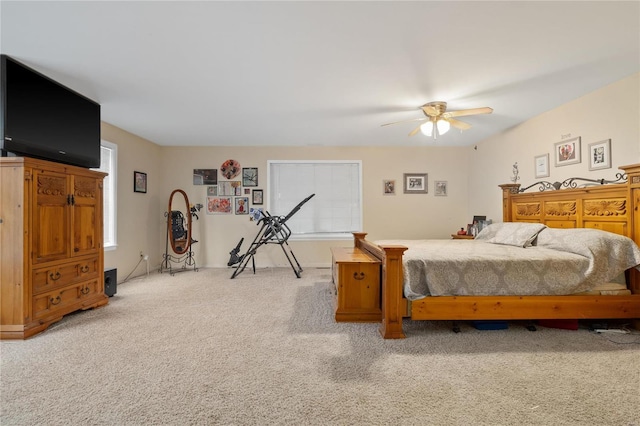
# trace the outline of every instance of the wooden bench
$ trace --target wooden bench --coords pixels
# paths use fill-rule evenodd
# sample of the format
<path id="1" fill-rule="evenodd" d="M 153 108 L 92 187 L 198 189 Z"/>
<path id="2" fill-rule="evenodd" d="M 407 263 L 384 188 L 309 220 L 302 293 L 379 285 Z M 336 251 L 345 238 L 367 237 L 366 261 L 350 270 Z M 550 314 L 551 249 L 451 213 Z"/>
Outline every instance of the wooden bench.
<path id="1" fill-rule="evenodd" d="M 332 255 L 332 274 L 336 292 L 336 303 L 335 318 L 336 322 L 381 322 L 381 294 L 380 285 L 381 263 L 378 259 L 355 247 L 336 247 L 331 249 Z"/>

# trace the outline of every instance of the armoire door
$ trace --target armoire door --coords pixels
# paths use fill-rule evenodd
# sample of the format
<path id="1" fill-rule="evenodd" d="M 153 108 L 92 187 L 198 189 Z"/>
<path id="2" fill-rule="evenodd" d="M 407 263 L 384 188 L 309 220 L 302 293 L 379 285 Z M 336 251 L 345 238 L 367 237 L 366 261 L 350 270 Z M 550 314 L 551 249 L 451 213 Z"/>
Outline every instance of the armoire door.
<path id="1" fill-rule="evenodd" d="M 100 248 L 101 244 L 103 228 L 101 212 L 102 208 L 101 191 L 102 180 L 90 177 L 74 175 L 73 180 L 72 207 L 73 212 L 72 219 L 73 232 L 72 243 L 72 256 L 78 256 L 97 253 Z"/>
<path id="2" fill-rule="evenodd" d="M 66 174 L 33 168 L 32 192 L 34 199 L 32 217 L 32 260 L 34 264 L 68 258 L 71 254 L 70 227 L 70 196 L 69 179 Z"/>

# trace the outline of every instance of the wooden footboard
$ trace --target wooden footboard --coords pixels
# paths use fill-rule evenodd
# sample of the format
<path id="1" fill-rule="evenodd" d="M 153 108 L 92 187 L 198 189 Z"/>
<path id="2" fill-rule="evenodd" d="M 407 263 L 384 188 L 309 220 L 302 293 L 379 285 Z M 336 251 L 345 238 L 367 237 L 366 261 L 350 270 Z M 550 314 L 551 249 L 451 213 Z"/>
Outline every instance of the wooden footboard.
<path id="1" fill-rule="evenodd" d="M 407 301 L 403 296 L 403 275 L 402 256 L 407 247 L 390 245 L 384 246 L 379 246 L 370 242 L 365 239 L 367 233 L 354 233 L 354 241 L 355 247 L 367 252 L 381 261 L 382 268 L 381 279 L 381 292 L 382 296 L 381 301 L 382 318 L 381 325 L 379 330 L 382 336 L 387 339 L 401 338 L 405 337 L 402 327 L 402 317 L 407 315 Z"/>
<path id="2" fill-rule="evenodd" d="M 402 326 L 403 315 L 416 320 L 526 320 L 549 319 L 640 319 L 640 272 L 634 268 L 627 273 L 628 286 L 632 294 L 627 296 L 447 296 L 429 297 L 409 303 L 403 296 L 403 271 L 402 256 L 408 247 L 395 245 L 379 246 L 365 239 L 367 233 L 354 233 L 354 245 L 380 260 L 382 266 L 381 283 L 382 322 L 380 326 L 380 334 L 385 338 L 405 338 Z M 628 236 L 640 246 L 640 164 L 621 167 L 628 181 L 624 184 L 600 185 L 577 189 L 553 190 L 547 192 L 521 193 L 517 184 L 500 185 L 503 191 L 503 222 L 539 222 L 551 227 L 579 227 L 600 229 Z"/>

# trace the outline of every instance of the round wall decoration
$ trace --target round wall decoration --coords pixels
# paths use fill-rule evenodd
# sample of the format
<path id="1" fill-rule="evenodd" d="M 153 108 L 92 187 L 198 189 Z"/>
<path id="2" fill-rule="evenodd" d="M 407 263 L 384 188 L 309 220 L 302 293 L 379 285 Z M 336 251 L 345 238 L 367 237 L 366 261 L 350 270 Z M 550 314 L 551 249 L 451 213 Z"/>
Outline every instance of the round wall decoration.
<path id="1" fill-rule="evenodd" d="M 241 171 L 241 166 L 238 161 L 231 159 L 227 159 L 221 166 L 220 170 L 222 175 L 227 179 L 231 179 L 237 176 Z"/>

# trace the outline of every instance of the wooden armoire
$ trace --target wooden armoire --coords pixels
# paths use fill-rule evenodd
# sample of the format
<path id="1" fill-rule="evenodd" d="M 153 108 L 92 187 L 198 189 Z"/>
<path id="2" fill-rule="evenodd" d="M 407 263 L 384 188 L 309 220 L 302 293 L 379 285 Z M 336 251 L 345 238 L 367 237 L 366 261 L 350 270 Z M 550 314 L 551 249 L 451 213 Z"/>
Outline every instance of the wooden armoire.
<path id="1" fill-rule="evenodd" d="M 99 307 L 108 304 L 108 297 L 104 294 L 103 249 L 103 208 L 102 193 L 104 173 L 78 167 L 41 160 L 21 157 L 0 157 L 0 339 L 23 339 L 42 331 L 65 315 L 77 310 Z"/>

